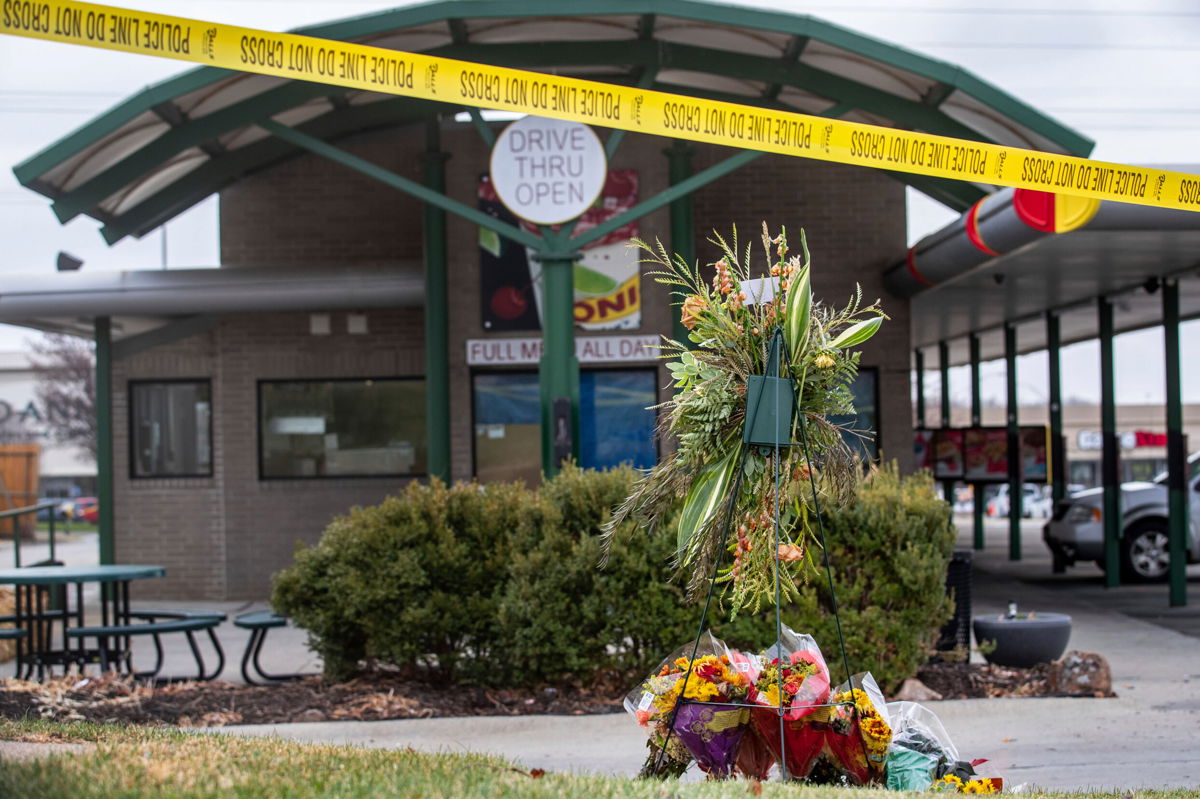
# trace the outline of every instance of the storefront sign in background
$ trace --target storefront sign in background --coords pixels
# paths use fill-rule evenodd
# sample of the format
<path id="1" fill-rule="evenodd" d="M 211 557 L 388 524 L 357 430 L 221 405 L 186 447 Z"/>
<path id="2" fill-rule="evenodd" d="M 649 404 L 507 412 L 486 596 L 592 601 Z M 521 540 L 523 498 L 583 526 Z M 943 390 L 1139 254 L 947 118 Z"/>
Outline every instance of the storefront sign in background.
<path id="1" fill-rule="evenodd" d="M 1143 447 L 1166 447 L 1166 434 L 1142 430 L 1120 432 L 1117 434 L 1119 444 L 1122 449 L 1130 450 Z M 1079 450 L 1101 450 L 1103 445 L 1103 435 L 1101 431 L 1089 430 L 1080 430 L 1077 437 L 1077 445 Z"/>
<path id="2" fill-rule="evenodd" d="M 659 339 L 656 335 L 640 335 L 636 336 L 575 337 L 575 354 L 580 363 L 635 362 L 653 362 L 657 360 Z M 537 365 L 542 355 L 542 340 L 538 338 L 496 338 L 492 339 L 468 339 L 466 345 L 467 363 L 471 366 Z"/>
<path id="3" fill-rule="evenodd" d="M 574 316 L 577 326 L 585 330 L 636 330 L 640 325 L 641 286 L 637 251 L 627 246 L 630 239 L 639 235 L 636 221 L 616 229 L 584 249 L 574 267 Z M 541 265 L 531 250 L 503 238 L 493 231 L 479 228 L 482 326 L 489 331 L 540 330 L 542 296 Z M 633 170 L 609 170 L 599 199 L 582 213 L 575 226 L 575 233 L 582 233 L 633 207 L 638 200 L 638 173 Z M 538 228 L 527 222 L 519 221 L 500 199 L 493 181 L 486 175 L 480 182 L 478 197 L 480 210 L 512 225 L 520 224 L 535 234 Z"/>

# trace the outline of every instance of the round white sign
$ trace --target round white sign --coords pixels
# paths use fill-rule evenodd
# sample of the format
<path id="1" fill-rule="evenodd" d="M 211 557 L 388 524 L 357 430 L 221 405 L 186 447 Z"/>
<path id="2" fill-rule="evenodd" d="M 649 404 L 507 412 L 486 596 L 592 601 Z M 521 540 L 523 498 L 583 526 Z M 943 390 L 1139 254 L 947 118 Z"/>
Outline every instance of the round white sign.
<path id="1" fill-rule="evenodd" d="M 595 202 L 603 188 L 607 173 L 607 164 L 603 147 L 592 129 L 581 123 L 527 116 L 512 123 L 500 134 L 492 151 L 490 163 L 491 180 L 502 203 L 518 217 L 536 224 L 559 224 L 576 218 Z"/>

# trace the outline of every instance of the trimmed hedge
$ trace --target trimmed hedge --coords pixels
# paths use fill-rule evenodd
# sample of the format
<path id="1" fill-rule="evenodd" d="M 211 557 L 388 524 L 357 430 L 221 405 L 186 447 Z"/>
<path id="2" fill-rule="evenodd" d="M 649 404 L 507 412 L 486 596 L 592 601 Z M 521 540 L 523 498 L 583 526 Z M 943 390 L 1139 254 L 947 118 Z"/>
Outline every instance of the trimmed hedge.
<path id="1" fill-rule="evenodd" d="M 519 484 L 414 484 L 375 507 L 355 508 L 332 523 L 316 546 L 298 545 L 294 564 L 275 576 L 272 606 L 306 629 L 331 678 L 351 677 L 366 661 L 375 661 L 414 675 L 497 685 L 593 682 L 609 675 L 627 681 L 640 678 L 669 652 L 695 636 L 700 609 L 685 604 L 681 581 L 669 574 L 674 545 L 673 525 L 651 534 L 622 529 L 604 568 L 597 567 L 601 555 L 599 531 L 611 508 L 623 499 L 637 474 L 628 467 L 599 472 L 569 466 L 535 492 Z M 954 538 L 947 505 L 936 498 L 929 478 L 899 478 L 893 469 L 878 472 L 864 485 L 854 506 L 827 515 L 827 525 L 850 664 L 855 670 L 870 669 L 886 688 L 898 683 L 924 662 L 929 643 L 951 611 L 943 585 Z M 811 632 L 823 646 L 835 677 L 841 672 L 827 593 L 815 579 L 783 618 L 796 631 Z M 721 624 L 721 611 L 714 611 L 711 626 L 731 643 L 756 650 L 774 639 L 774 613 L 764 613 Z"/>

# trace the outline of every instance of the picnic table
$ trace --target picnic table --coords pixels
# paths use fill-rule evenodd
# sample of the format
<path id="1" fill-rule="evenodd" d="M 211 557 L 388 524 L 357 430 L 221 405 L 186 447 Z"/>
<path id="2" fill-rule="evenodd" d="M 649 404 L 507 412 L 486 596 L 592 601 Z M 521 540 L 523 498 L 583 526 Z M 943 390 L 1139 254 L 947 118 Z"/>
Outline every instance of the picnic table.
<path id="1" fill-rule="evenodd" d="M 72 664 L 124 662 L 129 666 L 129 636 L 126 628 L 133 629 L 135 615 L 130 608 L 129 588 L 131 581 L 163 577 L 167 573 L 163 566 L 109 564 L 82 566 L 51 565 L 0 570 L 0 585 L 13 585 L 15 589 L 15 607 L 13 615 L 4 619 L 26 634 L 17 639 L 17 675 L 29 679 L 36 670 L 39 681 L 56 665 L 65 669 Z M 89 627 L 85 618 L 84 586 L 93 583 L 100 584 L 99 627 L 111 632 L 92 636 L 78 633 L 98 628 Z M 96 648 L 88 648 L 88 637 L 95 638 Z"/>

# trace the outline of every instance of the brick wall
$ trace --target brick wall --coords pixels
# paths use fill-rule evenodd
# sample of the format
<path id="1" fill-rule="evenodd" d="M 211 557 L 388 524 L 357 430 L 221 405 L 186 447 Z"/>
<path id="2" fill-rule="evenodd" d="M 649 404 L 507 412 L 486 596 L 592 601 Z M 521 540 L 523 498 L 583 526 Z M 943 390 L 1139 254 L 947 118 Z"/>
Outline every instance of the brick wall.
<path id="1" fill-rule="evenodd" d="M 421 337 L 423 318 L 419 310 L 395 311 L 367 310 L 367 335 L 351 335 L 346 332 L 346 312 L 332 312 L 332 335 L 311 336 L 308 313 L 240 314 L 225 316 L 215 330 L 121 360 L 114 365 L 114 426 L 117 557 L 121 561 L 158 563 L 167 567 L 168 579 L 139 585 L 139 597 L 262 599 L 268 595 L 270 575 L 290 562 L 296 541 L 315 542 L 330 519 L 355 505 L 376 503 L 406 482 L 401 478 L 259 480 L 257 381 L 274 379 L 421 376 L 424 370 Z M 129 468 L 127 381 L 154 378 L 207 378 L 212 380 L 214 478 L 132 479 Z"/>
<path id="2" fill-rule="evenodd" d="M 264 599 L 271 573 L 289 563 L 295 541 L 315 541 L 330 518 L 354 505 L 374 503 L 404 482 L 396 479 L 259 480 L 257 460 L 257 381 L 265 379 L 406 376 L 423 375 L 423 316 L 419 309 L 368 312 L 369 335 L 347 335 L 344 312 L 333 312 L 333 335 L 310 336 L 307 313 L 229 314 L 212 331 L 120 361 L 115 365 L 116 499 L 118 558 L 164 564 L 169 579 L 138 588 L 142 596 Z M 699 191 L 695 197 L 697 253 L 702 261 L 713 260 L 715 249 L 702 241 L 713 228 L 725 233 L 733 223 L 756 242 L 762 220 L 788 226 L 794 241 L 805 226 L 814 263 L 814 289 L 821 299 L 842 304 L 860 281 L 867 302 L 882 294 L 881 273 L 904 247 L 904 197 L 902 185 L 870 170 L 765 155 L 748 166 Z M 221 193 L 221 253 L 225 267 L 353 264 L 415 269 L 422 256 L 421 205 L 410 197 L 328 160 L 304 155 L 242 179 Z M 131 480 L 128 461 L 127 380 L 193 376 L 212 379 L 214 478 Z M 448 216 L 452 474 L 462 480 L 473 474 L 470 372 L 465 359 L 466 339 L 493 336 L 481 327 L 476 226 Z M 908 303 L 885 297 L 885 307 L 893 319 L 864 351 L 863 366 L 879 366 L 883 452 L 901 454 L 909 450 Z M 474 208 L 478 177 L 487 169 L 487 150 L 473 128 L 446 123 L 443 133 L 449 196 Z M 408 178 L 421 180 L 423 131 L 415 127 L 348 138 L 337 145 Z M 642 200 L 667 188 L 666 139 L 631 135 L 626 138 L 611 166 L 638 170 Z M 642 277 L 642 332 L 669 332 L 671 319 L 665 287 Z M 669 214 L 665 206 L 640 221 L 640 236 L 669 243 Z M 696 147 L 696 172 L 734 153 L 727 149 Z M 669 382 L 660 367 L 660 387 Z"/>

